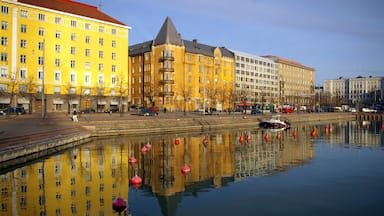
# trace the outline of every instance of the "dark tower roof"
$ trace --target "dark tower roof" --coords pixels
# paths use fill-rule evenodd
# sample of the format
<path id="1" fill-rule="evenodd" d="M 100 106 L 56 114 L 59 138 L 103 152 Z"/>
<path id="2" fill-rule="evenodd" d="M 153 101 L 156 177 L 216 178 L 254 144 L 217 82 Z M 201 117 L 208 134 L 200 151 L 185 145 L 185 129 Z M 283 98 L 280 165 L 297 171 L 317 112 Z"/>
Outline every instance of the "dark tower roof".
<path id="1" fill-rule="evenodd" d="M 154 41 L 154 43 L 153 45 L 155 46 L 163 44 L 172 44 L 176 45 L 183 46 L 183 43 L 180 35 L 178 34 L 176 29 L 170 17 L 167 17 L 162 26 L 159 32 Z"/>

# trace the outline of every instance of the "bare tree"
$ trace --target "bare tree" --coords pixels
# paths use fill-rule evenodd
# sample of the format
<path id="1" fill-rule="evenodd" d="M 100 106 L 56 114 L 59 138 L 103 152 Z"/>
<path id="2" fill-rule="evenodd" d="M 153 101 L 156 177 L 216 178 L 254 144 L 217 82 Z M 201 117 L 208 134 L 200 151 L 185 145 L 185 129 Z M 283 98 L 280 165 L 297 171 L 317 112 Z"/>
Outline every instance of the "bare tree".
<path id="1" fill-rule="evenodd" d="M 128 88 L 128 84 L 124 82 L 125 81 L 121 78 L 117 77 L 116 80 L 117 78 L 119 96 L 119 106 L 120 116 L 123 116 L 124 107 L 121 105 L 123 105 L 124 97 L 125 95 L 127 98 Z"/>
<path id="2" fill-rule="evenodd" d="M 36 78 L 33 76 L 29 78 L 22 83 L 25 87 L 24 92 L 20 91 L 20 93 L 22 96 L 26 95 L 29 101 L 29 107 L 28 107 L 30 115 L 32 112 L 32 106 L 34 98 L 34 94 L 36 93 L 36 87 L 37 87 L 35 83 L 36 83 Z M 21 88 L 20 90 L 22 90 Z"/>

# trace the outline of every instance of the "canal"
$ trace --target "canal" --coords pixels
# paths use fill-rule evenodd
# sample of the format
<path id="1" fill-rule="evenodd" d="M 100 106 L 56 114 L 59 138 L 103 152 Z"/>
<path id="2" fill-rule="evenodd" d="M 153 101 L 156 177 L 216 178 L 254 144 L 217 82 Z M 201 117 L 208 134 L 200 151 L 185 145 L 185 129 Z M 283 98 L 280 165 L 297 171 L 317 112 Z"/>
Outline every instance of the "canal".
<path id="1" fill-rule="evenodd" d="M 350 122 L 315 125 L 295 125 L 288 131 L 270 131 L 263 129 L 244 128 L 188 134 L 175 134 L 117 137 L 96 140 L 81 146 L 13 168 L 0 171 L 1 203 L 0 215 L 40 215 L 66 216 L 71 215 L 107 216 L 112 215 L 149 215 L 153 216 L 196 215 L 382 215 L 384 211 L 383 199 L 384 193 L 384 131 L 382 123 L 377 121 L 367 122 L 356 121 Z M 119 198 L 123 202 L 116 202 Z"/>

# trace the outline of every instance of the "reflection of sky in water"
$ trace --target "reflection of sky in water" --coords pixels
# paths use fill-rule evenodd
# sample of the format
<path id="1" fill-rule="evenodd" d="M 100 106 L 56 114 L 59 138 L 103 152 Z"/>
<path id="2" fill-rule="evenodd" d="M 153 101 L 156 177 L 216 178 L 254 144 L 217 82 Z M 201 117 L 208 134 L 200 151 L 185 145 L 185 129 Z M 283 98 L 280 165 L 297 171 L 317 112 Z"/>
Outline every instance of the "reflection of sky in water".
<path id="1" fill-rule="evenodd" d="M 78 214 L 89 212 L 107 215 L 112 214 L 111 205 L 112 199 L 118 196 L 128 199 L 128 206 L 132 215 L 325 215 L 376 215 L 384 210 L 381 197 L 384 192 L 384 168 L 383 133 L 380 123 L 373 123 L 368 127 L 362 123 L 358 130 L 356 121 L 351 123 L 332 124 L 332 131 L 325 130 L 326 125 L 317 126 L 317 138 L 311 137 L 312 126 L 296 126 L 291 130 L 279 133 L 262 130 L 241 129 L 222 132 L 215 132 L 200 134 L 133 137 L 118 137 L 105 139 L 72 149 L 50 158 L 19 168 L 1 176 L 2 200 L 2 211 L 0 215 L 7 215 L 7 210 L 13 208 L 12 202 L 16 201 L 19 215 L 29 215 L 30 211 L 38 212 L 39 195 L 45 194 L 50 206 L 45 210 L 50 213 L 59 211 L 62 215 L 71 214 L 74 205 Z M 133 168 L 127 163 L 130 156 L 135 156 L 138 160 L 137 174 L 143 178 L 143 184 L 140 188 L 129 187 L 129 179 L 134 175 Z M 191 167 L 191 173 L 185 176 L 181 174 L 180 169 L 185 163 Z M 141 154 L 141 149 L 148 141 L 152 144 L 151 150 L 145 154 Z M 244 133 L 250 134 L 250 142 L 241 142 L 239 138 Z M 41 191 L 41 180 L 44 175 L 46 187 Z M 207 144 L 203 146 L 203 139 L 207 134 L 209 139 Z M 175 144 L 175 138 L 180 138 L 180 144 Z M 20 203 L 25 203 L 24 210 L 20 209 Z M 293 137 L 293 129 L 297 131 L 297 137 Z M 14 188 L 24 190 L 13 193 Z M 264 139 L 267 132 L 270 139 Z"/>

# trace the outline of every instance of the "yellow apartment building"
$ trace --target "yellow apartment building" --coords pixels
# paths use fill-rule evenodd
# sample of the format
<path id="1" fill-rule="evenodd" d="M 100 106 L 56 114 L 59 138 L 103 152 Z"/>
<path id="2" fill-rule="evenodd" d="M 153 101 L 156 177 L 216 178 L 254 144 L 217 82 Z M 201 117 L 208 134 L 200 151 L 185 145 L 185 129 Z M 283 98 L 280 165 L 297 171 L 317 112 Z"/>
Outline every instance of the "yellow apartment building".
<path id="1" fill-rule="evenodd" d="M 309 108 L 314 108 L 315 104 L 315 69 L 311 67 L 305 66 L 295 61 L 275 56 L 270 55 L 262 57 L 268 58 L 274 61 L 278 64 L 279 82 L 279 88 L 280 94 L 279 104 L 290 104 L 295 105 L 298 109 L 302 106 L 306 106 Z"/>
<path id="2" fill-rule="evenodd" d="M 21 106 L 30 112 L 69 112 L 74 108 L 80 109 L 91 108 L 100 111 L 111 106 L 122 108 L 128 99 L 128 65 L 127 61 L 128 51 L 128 32 L 130 27 L 104 13 L 96 7 L 78 2 L 69 0 L 1 0 L 0 5 L 1 35 L 0 56 L 0 109 L 10 106 Z"/>
<path id="3" fill-rule="evenodd" d="M 224 47 L 215 47 L 199 43 L 195 40 L 190 41 L 182 39 L 180 35 L 177 31 L 170 17 L 167 17 L 155 39 L 153 40 L 129 46 L 129 75 L 131 103 L 133 105 L 150 107 L 154 106 L 171 111 L 190 111 L 200 109 L 204 109 L 215 108 L 219 110 L 233 107 L 232 100 L 234 81 L 233 75 L 234 67 L 234 54 L 229 50 Z"/>

